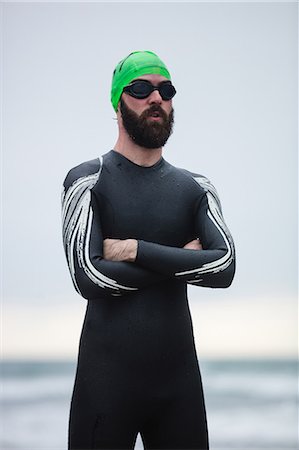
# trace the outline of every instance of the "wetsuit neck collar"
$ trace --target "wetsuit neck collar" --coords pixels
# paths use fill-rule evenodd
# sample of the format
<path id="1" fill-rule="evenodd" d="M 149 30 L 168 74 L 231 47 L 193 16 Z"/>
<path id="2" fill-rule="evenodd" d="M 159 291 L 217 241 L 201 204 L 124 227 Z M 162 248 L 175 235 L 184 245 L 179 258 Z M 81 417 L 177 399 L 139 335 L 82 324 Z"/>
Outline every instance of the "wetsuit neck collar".
<path id="1" fill-rule="evenodd" d="M 158 168 L 164 163 L 164 159 L 161 155 L 161 158 L 154 164 L 150 166 L 143 166 L 136 163 L 135 163 L 126 157 L 124 155 L 113 149 L 110 152 L 111 155 L 120 162 L 126 163 L 127 165 L 132 166 L 133 166 L 142 170 L 149 170 L 153 169 Z"/>

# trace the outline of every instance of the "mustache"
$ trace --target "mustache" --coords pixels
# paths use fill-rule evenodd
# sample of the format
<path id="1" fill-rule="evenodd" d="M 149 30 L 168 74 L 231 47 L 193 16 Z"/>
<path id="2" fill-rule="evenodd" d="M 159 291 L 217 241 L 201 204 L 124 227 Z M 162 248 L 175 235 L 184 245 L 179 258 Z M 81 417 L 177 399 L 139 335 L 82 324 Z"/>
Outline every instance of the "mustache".
<path id="1" fill-rule="evenodd" d="M 146 118 L 150 116 L 154 113 L 159 113 L 159 114 L 164 120 L 165 122 L 168 118 L 168 114 L 163 110 L 161 106 L 157 105 L 152 105 L 152 106 L 143 112 L 140 117 L 142 119 Z"/>

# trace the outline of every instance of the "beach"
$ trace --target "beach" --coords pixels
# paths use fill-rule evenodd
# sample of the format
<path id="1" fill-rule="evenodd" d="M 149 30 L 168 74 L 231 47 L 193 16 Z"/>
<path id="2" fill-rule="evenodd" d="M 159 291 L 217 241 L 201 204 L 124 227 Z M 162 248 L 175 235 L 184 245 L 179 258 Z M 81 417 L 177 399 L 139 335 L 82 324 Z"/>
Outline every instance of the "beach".
<path id="1" fill-rule="evenodd" d="M 262 449 L 281 450 L 298 449 L 298 400 L 297 396 L 298 376 L 296 360 L 202 360 L 200 364 L 204 388 L 209 430 L 211 450 L 231 449 L 242 450 L 255 450 Z M 74 361 L 1 361 L 1 419 L 2 427 L 0 439 L 0 449 L 5 450 L 11 449 L 34 450 L 65 450 L 67 446 L 67 434 L 69 407 L 72 391 L 76 365 Z M 136 450 L 144 449 L 139 435 L 135 446 Z"/>

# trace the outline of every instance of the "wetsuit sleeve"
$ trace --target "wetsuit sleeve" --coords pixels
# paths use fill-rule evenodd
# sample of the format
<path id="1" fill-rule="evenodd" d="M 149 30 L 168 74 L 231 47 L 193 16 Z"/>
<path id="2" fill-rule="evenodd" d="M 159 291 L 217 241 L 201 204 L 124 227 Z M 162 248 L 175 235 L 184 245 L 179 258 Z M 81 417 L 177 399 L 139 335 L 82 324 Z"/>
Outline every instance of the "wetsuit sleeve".
<path id="1" fill-rule="evenodd" d="M 230 233 L 223 219 L 220 202 L 215 188 L 210 184 L 208 180 L 202 177 L 203 188 L 197 204 L 194 219 L 194 226 L 196 237 L 200 239 L 203 250 L 193 250 L 171 247 L 143 241 L 138 241 L 138 248 L 137 263 L 149 269 L 154 267 L 159 272 L 169 276 L 173 276 L 181 280 L 190 284 L 207 287 L 228 287 L 231 283 L 233 279 L 235 271 L 235 255 L 234 244 Z"/>
<path id="2" fill-rule="evenodd" d="M 73 283 L 78 293 L 87 299 L 93 299 L 105 296 L 121 296 L 162 280 L 165 276 L 128 262 L 114 262 L 103 259 L 103 238 L 101 228 L 100 213 L 93 189 L 99 178 L 100 169 L 90 175 L 83 172 L 83 176 L 79 176 L 76 168 L 74 177 L 74 170 L 70 171 L 64 182 L 62 200 L 63 238 L 65 251 L 69 268 Z M 79 174 L 82 175 L 82 169 Z"/>

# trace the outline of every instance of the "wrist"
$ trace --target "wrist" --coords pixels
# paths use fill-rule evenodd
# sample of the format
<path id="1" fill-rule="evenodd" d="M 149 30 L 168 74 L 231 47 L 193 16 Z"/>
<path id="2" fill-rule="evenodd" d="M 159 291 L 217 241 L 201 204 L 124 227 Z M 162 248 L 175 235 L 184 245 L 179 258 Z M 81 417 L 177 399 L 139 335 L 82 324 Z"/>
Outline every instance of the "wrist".
<path id="1" fill-rule="evenodd" d="M 136 260 L 137 255 L 138 241 L 135 239 L 128 239 L 127 254 L 127 261 L 130 262 L 135 262 Z"/>

